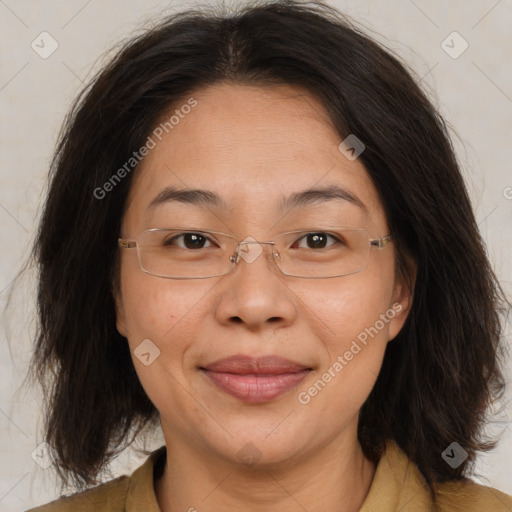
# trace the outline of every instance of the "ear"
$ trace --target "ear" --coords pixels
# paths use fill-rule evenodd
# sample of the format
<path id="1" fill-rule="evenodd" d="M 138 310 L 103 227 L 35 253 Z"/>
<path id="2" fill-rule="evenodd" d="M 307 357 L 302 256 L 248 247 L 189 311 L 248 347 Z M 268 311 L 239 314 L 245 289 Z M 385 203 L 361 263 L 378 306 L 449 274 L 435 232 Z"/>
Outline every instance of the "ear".
<path id="1" fill-rule="evenodd" d="M 398 278 L 395 283 L 391 302 L 389 306 L 390 310 L 396 313 L 389 323 L 389 341 L 393 340 L 398 334 L 402 328 L 411 310 L 415 283 L 416 269 L 414 269 L 414 274 L 408 285 L 403 278 Z"/>
<path id="2" fill-rule="evenodd" d="M 126 318 L 124 306 L 122 298 L 120 283 L 116 280 L 112 285 L 112 292 L 114 300 L 115 305 L 116 325 L 118 331 L 122 336 L 127 337 L 126 322 Z"/>

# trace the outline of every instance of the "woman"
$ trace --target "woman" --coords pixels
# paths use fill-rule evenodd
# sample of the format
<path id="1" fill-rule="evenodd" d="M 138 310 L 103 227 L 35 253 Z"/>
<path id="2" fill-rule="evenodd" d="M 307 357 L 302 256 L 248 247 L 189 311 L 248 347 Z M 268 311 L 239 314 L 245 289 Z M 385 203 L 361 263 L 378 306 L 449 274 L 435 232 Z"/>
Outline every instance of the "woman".
<path id="1" fill-rule="evenodd" d="M 73 482 L 81 492 L 34 510 L 168 511 L 292 510 L 395 511 L 512 511 L 512 498 L 492 488 L 477 485 L 468 479 L 477 451 L 492 447 L 481 435 L 488 407 L 504 389 L 499 363 L 501 330 L 499 309 L 509 306 L 488 262 L 468 197 L 443 121 L 401 63 L 332 9 L 319 3 L 278 2 L 245 8 L 232 16 L 193 11 L 172 17 L 125 46 L 81 95 L 68 118 L 52 167 L 51 184 L 34 252 L 40 271 L 38 303 L 41 326 L 33 360 L 48 397 L 46 439 L 56 454 L 56 467 L 64 483 Z M 148 425 L 161 426 L 165 441 L 136 472 L 91 489 L 102 469 Z"/>

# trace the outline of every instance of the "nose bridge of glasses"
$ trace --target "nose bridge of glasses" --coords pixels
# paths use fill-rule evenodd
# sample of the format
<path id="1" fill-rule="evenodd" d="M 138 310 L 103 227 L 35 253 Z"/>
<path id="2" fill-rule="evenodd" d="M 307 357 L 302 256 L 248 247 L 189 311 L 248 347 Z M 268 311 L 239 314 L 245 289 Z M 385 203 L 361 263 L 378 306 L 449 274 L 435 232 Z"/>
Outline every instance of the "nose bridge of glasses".
<path id="1" fill-rule="evenodd" d="M 236 250 L 236 255 L 230 258 L 232 262 L 238 263 L 242 257 L 247 263 L 251 263 L 254 261 L 263 253 L 264 249 L 262 246 L 266 245 L 270 245 L 272 249 L 271 254 L 272 254 L 271 259 L 275 259 L 273 257 L 274 253 L 273 246 L 275 246 L 275 241 L 258 241 L 251 237 L 248 237 L 242 241 L 238 243 Z M 279 254 L 275 253 L 278 260 L 279 258 Z"/>

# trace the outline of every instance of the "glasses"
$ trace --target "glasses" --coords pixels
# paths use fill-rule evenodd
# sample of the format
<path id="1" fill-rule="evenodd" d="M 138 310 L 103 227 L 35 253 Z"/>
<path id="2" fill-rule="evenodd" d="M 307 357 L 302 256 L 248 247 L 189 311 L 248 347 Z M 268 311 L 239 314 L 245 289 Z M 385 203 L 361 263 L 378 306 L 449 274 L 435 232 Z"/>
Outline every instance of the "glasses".
<path id="1" fill-rule="evenodd" d="M 291 231 L 276 236 L 274 241 L 257 241 L 250 236 L 240 243 L 231 235 L 215 231 L 202 231 L 184 228 L 149 229 L 143 232 L 134 240 L 118 238 L 119 247 L 127 249 L 136 248 L 141 270 L 148 274 L 159 277 L 173 279 L 197 279 L 221 276 L 230 273 L 242 258 L 250 264 L 263 252 L 262 244 L 272 245 L 273 259 L 281 273 L 288 276 L 307 278 L 325 278 L 338 277 L 359 272 L 368 266 L 372 247 L 382 248 L 392 240 L 391 235 L 375 239 L 371 239 L 365 230 L 340 227 L 331 230 L 305 231 Z"/>

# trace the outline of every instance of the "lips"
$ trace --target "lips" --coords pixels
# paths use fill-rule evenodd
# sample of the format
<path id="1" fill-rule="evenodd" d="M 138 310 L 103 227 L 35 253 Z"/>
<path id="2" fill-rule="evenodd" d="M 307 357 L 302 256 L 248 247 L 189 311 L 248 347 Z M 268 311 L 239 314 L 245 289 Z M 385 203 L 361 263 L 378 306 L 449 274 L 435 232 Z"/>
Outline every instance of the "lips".
<path id="1" fill-rule="evenodd" d="M 204 375 L 208 377 L 210 381 L 227 394 L 247 402 L 259 403 L 271 401 L 297 386 L 309 373 L 312 369 L 306 366 L 278 356 L 266 356 L 257 358 L 241 355 L 237 355 L 217 361 L 200 368 Z"/>
<path id="2" fill-rule="evenodd" d="M 242 375 L 255 374 L 272 374 L 293 373 L 308 369 L 308 367 L 278 356 L 265 356 L 257 358 L 253 358 L 249 356 L 238 355 L 223 359 L 207 365 L 204 368 L 211 371 L 225 373 L 230 373 Z"/>

